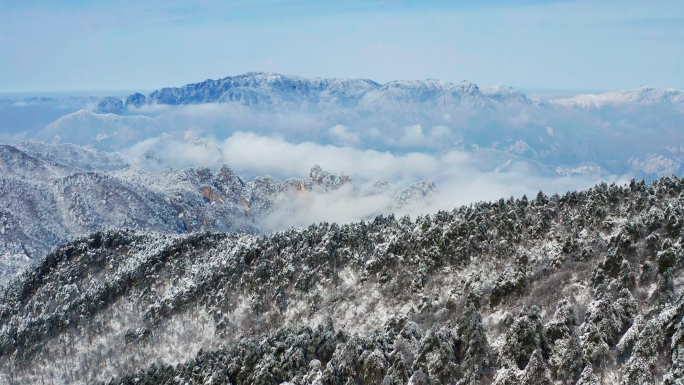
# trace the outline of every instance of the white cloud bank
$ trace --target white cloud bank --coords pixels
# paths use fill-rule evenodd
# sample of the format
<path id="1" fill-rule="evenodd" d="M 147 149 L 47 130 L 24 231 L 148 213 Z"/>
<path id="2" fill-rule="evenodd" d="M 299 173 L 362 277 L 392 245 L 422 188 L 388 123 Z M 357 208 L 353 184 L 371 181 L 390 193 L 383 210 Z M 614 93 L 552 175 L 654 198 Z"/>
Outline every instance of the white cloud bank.
<path id="1" fill-rule="evenodd" d="M 338 124 L 333 127 L 329 129 L 329 134 L 331 138 L 335 144 L 345 146 L 354 146 L 358 145 L 361 141 L 360 135 L 357 133 L 350 132 L 346 126 Z"/>
<path id="2" fill-rule="evenodd" d="M 344 223 L 369 218 L 378 214 L 388 214 L 395 194 L 402 188 L 426 178 L 437 183 L 438 191 L 425 201 L 406 208 L 400 214 L 418 215 L 452 208 L 478 201 L 488 201 L 526 194 L 532 199 L 540 189 L 549 194 L 587 188 L 598 182 L 598 178 L 574 176 L 544 177 L 535 175 L 524 162 L 512 162 L 504 172 L 479 172 L 472 154 L 456 150 L 433 155 L 415 152 L 400 155 L 372 150 L 364 150 L 348 147 L 320 144 L 312 142 L 293 143 L 276 136 L 264 136 L 248 132 L 236 132 L 224 141 L 183 141 L 157 138 L 138 143 L 127 152 L 132 156 L 138 156 L 152 149 L 164 163 L 174 167 L 207 166 L 215 169 L 225 163 L 244 176 L 270 175 L 280 179 L 295 177 L 307 178 L 311 167 L 318 164 L 325 170 L 336 173 L 345 172 L 355 180 L 354 187 L 347 187 L 327 194 L 309 194 L 293 196 L 262 223 L 266 229 L 273 230 L 294 226 L 302 226 L 323 221 Z M 378 179 L 391 183 L 382 194 L 365 194 Z"/>

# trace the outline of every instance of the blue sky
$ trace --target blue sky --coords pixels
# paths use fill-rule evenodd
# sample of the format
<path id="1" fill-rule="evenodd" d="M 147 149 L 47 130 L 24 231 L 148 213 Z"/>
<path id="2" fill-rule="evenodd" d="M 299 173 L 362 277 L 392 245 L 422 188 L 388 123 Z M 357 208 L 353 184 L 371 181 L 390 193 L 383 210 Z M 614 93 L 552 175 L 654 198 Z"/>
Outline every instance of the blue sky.
<path id="1" fill-rule="evenodd" d="M 260 70 L 314 77 L 361 77 L 381 81 L 434 78 L 456 82 L 466 79 L 479 84 L 509 85 L 526 90 L 603 90 L 629 88 L 645 84 L 684 89 L 684 3 L 680 1 L 540 1 L 308 1 L 286 0 L 222 1 L 132 1 L 0 0 L 0 92 L 91 90 L 147 90 Z"/>

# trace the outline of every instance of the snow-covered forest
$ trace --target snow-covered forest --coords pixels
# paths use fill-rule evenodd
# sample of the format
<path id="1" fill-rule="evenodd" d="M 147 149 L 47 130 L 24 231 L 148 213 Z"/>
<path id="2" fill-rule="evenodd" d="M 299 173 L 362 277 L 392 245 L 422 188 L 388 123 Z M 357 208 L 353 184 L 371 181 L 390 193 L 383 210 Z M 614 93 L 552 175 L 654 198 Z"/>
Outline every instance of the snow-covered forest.
<path id="1" fill-rule="evenodd" d="M 3 286 L 0 295 L 0 364 L 3 383 L 224 384 L 681 384 L 684 377 L 684 297 L 681 293 L 683 260 L 682 244 L 684 181 L 674 177 L 619 185 L 600 184 L 588 190 L 550 196 L 520 197 L 478 203 L 415 218 L 386 216 L 345 225 L 325 223 L 260 236 L 210 232 L 179 235 L 128 230 L 98 232 L 64 245 Z"/>

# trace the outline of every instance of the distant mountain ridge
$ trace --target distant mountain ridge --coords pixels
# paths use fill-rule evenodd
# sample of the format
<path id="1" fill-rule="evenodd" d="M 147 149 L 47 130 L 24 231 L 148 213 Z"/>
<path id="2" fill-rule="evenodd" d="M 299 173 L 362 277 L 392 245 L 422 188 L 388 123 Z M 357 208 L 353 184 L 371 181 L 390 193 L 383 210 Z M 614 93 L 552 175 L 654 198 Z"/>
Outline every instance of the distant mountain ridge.
<path id="1" fill-rule="evenodd" d="M 656 176 L 682 175 L 684 147 L 684 91 L 644 86 L 635 89 L 548 100 L 529 97 L 513 87 L 479 85 L 468 82 L 452 83 L 435 79 L 394 81 L 383 84 L 367 79 L 337 79 L 309 78 L 265 72 L 249 73 L 175 87 L 166 87 L 148 94 L 135 93 L 125 98 L 108 96 L 98 104 L 60 117 L 36 130 L 34 134 L 16 137 L 54 143 L 72 143 L 106 151 L 127 151 L 141 142 L 143 148 L 151 148 L 162 142 L 186 140 L 197 137 L 222 141 L 241 130 L 264 136 L 276 135 L 291 143 L 311 142 L 399 153 L 416 151 L 430 153 L 455 150 L 466 152 L 483 161 L 483 171 L 503 171 L 518 159 L 547 176 L 583 174 L 597 174 L 610 179 L 623 176 L 648 179 Z M 480 149 L 496 153 L 496 157 L 479 157 Z M 13 135 L 4 141 L 16 141 Z"/>
<path id="2" fill-rule="evenodd" d="M 137 93 L 128 96 L 123 102 L 124 106 L 140 107 L 146 104 L 179 105 L 235 102 L 250 106 L 267 105 L 292 105 L 306 102 L 310 106 L 323 105 L 347 108 L 359 108 L 372 111 L 414 103 L 436 107 L 452 107 L 489 108 L 512 106 L 600 106 L 612 103 L 669 103 L 676 104 L 684 102 L 684 92 L 675 89 L 644 86 L 632 89 L 613 91 L 597 94 L 585 94 L 570 98 L 544 100 L 529 98 L 514 87 L 477 85 L 464 80 L 459 83 L 451 83 L 436 79 L 416 80 L 397 80 L 383 84 L 367 79 L 325 78 L 311 78 L 267 72 L 250 72 L 215 80 L 211 79 L 178 87 L 167 87 L 154 91 L 147 96 Z M 105 98 L 103 102 L 113 103 Z M 105 108 L 108 112 L 113 110 Z"/>
<path id="3" fill-rule="evenodd" d="M 462 106 L 482 108 L 491 108 L 509 103 L 518 103 L 528 105 L 535 103 L 521 92 L 510 87 L 485 87 L 481 89 L 475 84 L 465 81 L 455 84 L 434 79 L 405 81 L 400 80 L 382 84 L 366 79 L 326 78 L 310 78 L 266 72 L 252 72 L 215 80 L 210 79 L 180 87 L 166 87 L 151 93 L 147 96 L 138 93 L 130 95 L 123 103 L 127 106 L 141 106 L 145 104 L 176 105 L 237 102 L 246 105 L 279 105 L 307 103 L 314 106 L 330 106 L 375 110 L 408 103 L 430 104 L 436 106 Z"/>
<path id="4" fill-rule="evenodd" d="M 612 91 L 596 94 L 584 94 L 573 97 L 553 100 L 551 102 L 558 105 L 567 106 L 594 107 L 598 108 L 605 105 L 631 103 L 636 103 L 655 104 L 660 103 L 677 104 L 684 103 L 684 92 L 682 91 L 670 88 L 659 88 L 648 86 L 642 86 L 637 88 L 625 90 Z"/>
<path id="5" fill-rule="evenodd" d="M 112 149 L 116 149 L 132 145 L 149 137 L 162 134 L 165 130 L 158 122 L 148 116 L 123 116 L 112 113 L 96 113 L 83 109 L 61 117 L 48 125 L 36 135 L 33 139 L 50 143 L 73 143 L 80 144 L 86 139 L 96 143 L 105 144 Z"/>

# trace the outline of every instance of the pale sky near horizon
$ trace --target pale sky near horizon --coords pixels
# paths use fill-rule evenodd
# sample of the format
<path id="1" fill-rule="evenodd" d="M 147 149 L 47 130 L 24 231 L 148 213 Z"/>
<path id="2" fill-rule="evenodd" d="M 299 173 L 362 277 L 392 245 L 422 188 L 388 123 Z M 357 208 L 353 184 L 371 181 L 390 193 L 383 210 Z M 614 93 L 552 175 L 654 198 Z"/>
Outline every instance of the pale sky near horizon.
<path id="1" fill-rule="evenodd" d="M 466 79 L 477 84 L 508 85 L 523 89 L 566 90 L 611 90 L 647 85 L 684 89 L 684 3 L 680 0 L 624 1 L 472 0 L 458 1 L 312 1 L 308 0 L 202 1 L 132 1 L 0 0 L 0 92 L 107 90 L 147 90 L 255 71 L 269 71 L 311 77 L 336 77 L 367 78 L 383 83 L 391 80 L 437 78 L 454 83 Z"/>

